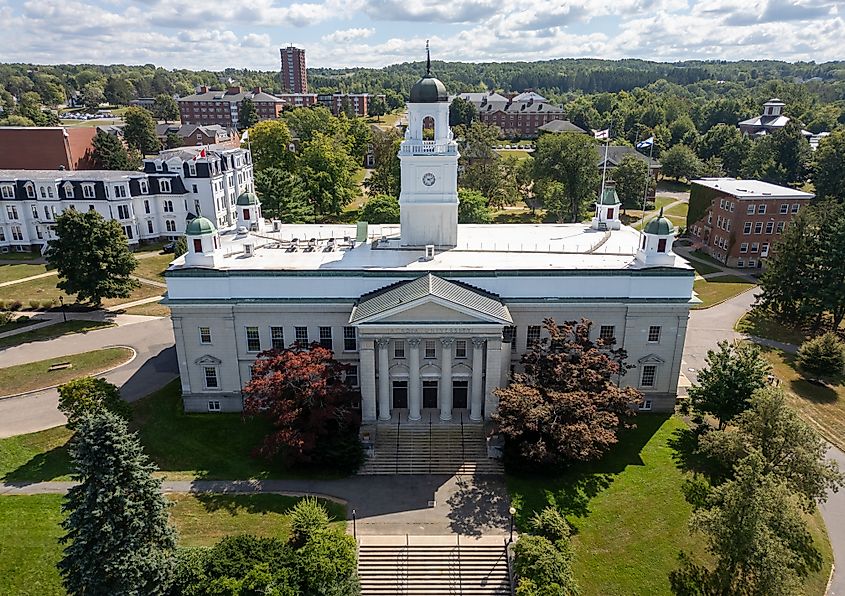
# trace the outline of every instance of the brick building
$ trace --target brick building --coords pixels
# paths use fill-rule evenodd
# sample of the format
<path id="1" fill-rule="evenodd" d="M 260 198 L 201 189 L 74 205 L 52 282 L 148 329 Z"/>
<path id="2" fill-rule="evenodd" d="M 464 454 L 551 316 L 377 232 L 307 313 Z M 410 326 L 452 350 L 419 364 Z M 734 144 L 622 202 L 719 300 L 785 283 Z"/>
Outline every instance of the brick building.
<path id="1" fill-rule="evenodd" d="M 278 118 L 285 104 L 283 100 L 265 92 L 259 87 L 246 91 L 241 87 L 231 87 L 225 90 L 212 90 L 202 85 L 198 93 L 177 99 L 180 110 L 180 119 L 183 124 L 218 125 L 227 128 L 238 128 L 238 120 L 240 107 L 245 99 L 249 99 L 254 103 L 259 119 L 263 120 L 267 119 Z"/>
<path id="2" fill-rule="evenodd" d="M 541 127 L 554 120 L 565 120 L 564 109 L 560 106 L 549 103 L 547 99 L 536 93 L 530 91 L 511 96 L 506 96 L 492 91 L 479 93 L 462 93 L 457 96 L 474 105 L 478 111 L 480 121 L 489 125 L 495 125 L 502 129 L 504 135 L 510 137 L 527 137 L 532 138 L 538 136 Z"/>
<path id="3" fill-rule="evenodd" d="M 281 59 L 281 81 L 282 87 L 286 92 L 296 94 L 308 93 L 305 56 L 305 50 L 291 46 L 280 49 Z"/>
<path id="4" fill-rule="evenodd" d="M 313 93 L 282 93 L 275 96 L 285 101 L 285 106 L 294 108 L 299 107 L 307 107 L 315 105 L 318 103 L 317 94 Z"/>
<path id="5" fill-rule="evenodd" d="M 91 157 L 93 149 L 92 143 L 98 127 L 0 127 L 0 169 L 26 169 L 39 170 L 43 169 L 88 170 L 95 167 Z"/>
<path id="6" fill-rule="evenodd" d="M 162 143 L 166 143 L 168 135 L 174 134 L 180 138 L 182 146 L 194 146 L 215 145 L 235 147 L 240 146 L 240 137 L 234 129 L 216 125 L 203 125 L 163 123 L 156 125 L 156 135 Z"/>
<path id="7" fill-rule="evenodd" d="M 687 224 L 691 239 L 714 258 L 730 267 L 758 269 L 764 267 L 765 259 L 775 252 L 777 243 L 791 220 L 814 198 L 813 194 L 756 180 L 739 180 L 727 178 L 712 178 L 692 181 Z"/>
<path id="8" fill-rule="evenodd" d="M 317 103 L 328 108 L 334 116 L 338 116 L 342 113 L 346 113 L 350 112 L 356 116 L 366 116 L 368 112 L 369 104 L 371 97 L 368 93 L 328 93 L 317 95 Z"/>

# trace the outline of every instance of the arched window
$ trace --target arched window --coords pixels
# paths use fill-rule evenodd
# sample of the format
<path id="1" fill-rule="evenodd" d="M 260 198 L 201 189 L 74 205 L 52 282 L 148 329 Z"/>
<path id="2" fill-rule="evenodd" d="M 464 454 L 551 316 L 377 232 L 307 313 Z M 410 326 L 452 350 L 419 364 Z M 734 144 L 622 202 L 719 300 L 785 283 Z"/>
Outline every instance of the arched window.
<path id="1" fill-rule="evenodd" d="M 435 137 L 435 123 L 434 118 L 430 116 L 426 116 L 423 120 L 422 127 L 422 136 L 424 140 L 433 140 Z"/>

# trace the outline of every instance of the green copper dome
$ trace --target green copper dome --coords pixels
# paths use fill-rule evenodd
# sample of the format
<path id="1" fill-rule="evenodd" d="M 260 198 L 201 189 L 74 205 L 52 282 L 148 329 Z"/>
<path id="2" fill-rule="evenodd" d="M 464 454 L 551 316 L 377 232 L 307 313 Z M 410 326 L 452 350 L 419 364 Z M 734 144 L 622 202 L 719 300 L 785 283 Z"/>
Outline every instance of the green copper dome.
<path id="1" fill-rule="evenodd" d="M 214 233 L 216 229 L 211 221 L 204 217 L 196 217 L 186 226 L 186 234 L 189 236 L 196 236 Z"/>
<path id="2" fill-rule="evenodd" d="M 410 91 L 410 103 L 429 103 L 448 102 L 448 94 L 444 84 L 428 72 L 427 74 L 414 84 Z"/>
<path id="3" fill-rule="evenodd" d="M 237 199 L 236 204 L 239 206 L 246 206 L 255 205 L 259 202 L 257 197 L 254 193 L 248 192 L 243 192 Z"/>
<path id="4" fill-rule="evenodd" d="M 606 187 L 601 198 L 600 204 L 604 205 L 613 206 L 620 204 L 618 197 L 614 187 Z"/>
<path id="5" fill-rule="evenodd" d="M 671 235 L 674 231 L 674 227 L 670 220 L 663 216 L 663 210 L 662 206 L 659 215 L 655 218 L 649 221 L 645 228 L 645 233 L 662 236 Z"/>

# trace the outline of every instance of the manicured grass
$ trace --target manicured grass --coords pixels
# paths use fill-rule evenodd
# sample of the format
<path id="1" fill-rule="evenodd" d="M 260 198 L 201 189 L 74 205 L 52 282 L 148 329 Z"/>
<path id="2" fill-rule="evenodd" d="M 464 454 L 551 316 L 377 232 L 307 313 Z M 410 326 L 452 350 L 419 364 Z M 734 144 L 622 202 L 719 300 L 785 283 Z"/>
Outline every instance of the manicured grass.
<path id="1" fill-rule="evenodd" d="M 702 250 L 696 250 L 692 252 L 692 255 L 699 259 L 715 266 L 719 267 L 720 269 L 725 267 L 725 265 L 708 254 Z"/>
<path id="2" fill-rule="evenodd" d="M 63 548 L 57 540 L 65 533 L 60 526 L 63 516 L 61 512 L 62 495 L 6 496 L 0 497 L 0 594 L 41 596 L 65 594 L 56 566 L 61 557 Z M 300 498 L 269 494 L 247 495 L 198 495 L 175 494 L 167 496 L 174 504 L 170 511 L 170 516 L 179 533 L 178 544 L 182 546 L 210 546 L 226 535 L 249 533 L 286 539 L 290 532 L 290 521 L 286 513 Z M 346 518 L 345 507 L 328 501 L 323 501 L 333 518 L 341 522 Z"/>
<path id="3" fill-rule="evenodd" d="M 587 465 L 577 465 L 561 475 L 524 478 L 509 476 L 508 483 L 520 527 L 525 527 L 532 513 L 550 504 L 560 509 L 578 532 L 573 538 L 574 570 L 584 596 L 645 595 L 669 594 L 668 573 L 676 568 L 678 551 L 684 550 L 700 557 L 704 552 L 702 539 L 690 535 L 687 525 L 691 510 L 680 489 L 686 474 L 676 466 L 670 442 L 674 432 L 685 427 L 680 418 L 655 415 L 641 415 L 636 418 L 637 427 L 622 434 L 619 444 L 600 461 Z"/>
<path id="4" fill-rule="evenodd" d="M 758 308 L 752 310 L 741 317 L 735 324 L 736 331 L 750 335 L 799 346 L 807 339 L 807 334 L 802 330 L 784 325 L 775 320 L 771 314 L 764 310 Z"/>
<path id="5" fill-rule="evenodd" d="M 708 562 L 703 536 L 689 532 L 688 524 L 691 508 L 683 496 L 682 486 L 689 473 L 679 468 L 678 432 L 687 427 L 680 418 L 661 415 L 639 415 L 636 419 L 637 428 L 622 433 L 619 444 L 597 463 L 577 465 L 559 475 L 525 476 L 508 475 L 507 481 L 519 528 L 525 528 L 531 515 L 547 505 L 553 505 L 563 512 L 573 526 L 574 570 L 583 596 L 671 595 L 668 574 L 677 567 L 677 554 L 683 549 L 700 562 Z M 815 596 L 823 595 L 833 558 L 819 513 L 810 520 L 810 528 L 824 557 L 824 568 L 808 580 L 805 594 Z"/>
<path id="6" fill-rule="evenodd" d="M 134 306 L 123 310 L 123 314 L 150 316 L 169 317 L 171 313 L 169 307 L 159 303 L 154 302 Z"/>
<path id="7" fill-rule="evenodd" d="M 72 434 L 64 425 L 33 433 L 0 439 L 0 478 L 3 482 L 66 480 L 70 480 L 70 463 L 66 448 L 66 444 Z"/>
<path id="8" fill-rule="evenodd" d="M 754 287 L 754 284 L 744 279 L 734 276 L 728 275 L 713 278 L 708 280 L 702 279 L 696 279 L 694 283 L 694 290 L 698 296 L 702 301 L 702 303 L 693 307 L 696 309 L 708 308 L 722 302 Z"/>
<path id="9" fill-rule="evenodd" d="M 665 211 L 665 215 L 679 217 L 685 221 L 688 213 L 689 207 L 689 203 L 682 203 L 670 208 Z M 662 198 L 664 197 L 658 197 L 658 200 Z"/>
<path id="10" fill-rule="evenodd" d="M 21 329 L 37 323 L 42 322 L 39 319 L 26 316 L 22 316 L 0 326 L 0 334 Z M 0 339 L 0 346 L 2 346 L 3 339 Z"/>
<path id="11" fill-rule="evenodd" d="M 141 278 L 153 280 L 153 281 L 164 282 L 163 272 L 174 259 L 173 254 L 159 254 L 154 256 L 146 257 L 138 259 L 138 265 L 134 271 L 133 274 Z"/>
<path id="12" fill-rule="evenodd" d="M 37 252 L 28 252 L 16 252 L 0 253 L 0 261 L 30 260 L 40 259 L 43 256 Z"/>
<path id="13" fill-rule="evenodd" d="M 207 494 L 169 494 L 168 497 L 174 504 L 170 511 L 171 518 L 178 531 L 180 546 L 211 546 L 225 536 L 246 533 L 267 537 L 288 538 L 290 534 L 290 518 L 286 514 L 301 498 L 272 494 L 237 495 Z M 345 525 L 346 511 L 344 506 L 332 501 L 320 500 L 327 509 L 331 518 L 341 525 Z"/>
<path id="14" fill-rule="evenodd" d="M 795 362 L 795 356 L 782 351 L 764 348 L 764 357 L 773 365 L 773 373 L 781 382 L 781 386 L 786 390 L 791 404 L 799 413 L 829 441 L 841 449 L 845 449 L 845 378 L 842 374 L 824 380 L 825 384 L 812 382 L 799 371 Z"/>
<path id="15" fill-rule="evenodd" d="M 4 348 L 30 342 L 51 340 L 66 335 L 76 333 L 82 333 L 115 326 L 116 324 L 106 321 L 70 320 L 45 327 L 3 338 L 0 338 L 0 348 Z"/>
<path id="16" fill-rule="evenodd" d="M 12 281 L 44 273 L 47 271 L 46 265 L 32 264 L 4 264 L 0 263 L 0 283 Z"/>
<path id="17" fill-rule="evenodd" d="M 67 295 L 56 287 L 58 279 L 55 275 L 12 285 L 0 287 L 0 300 L 9 301 L 18 300 L 27 308 L 30 300 L 38 300 L 43 304 L 51 301 L 59 305 L 59 296 L 63 298 L 66 304 L 70 305 L 75 302 L 75 298 Z M 126 298 L 112 298 L 103 300 L 103 306 L 107 307 L 144 298 L 163 294 L 164 289 L 147 284 L 143 284 L 137 288 Z"/>
<path id="18" fill-rule="evenodd" d="M 494 151 L 496 151 L 499 155 L 504 156 L 514 157 L 520 160 L 527 159 L 533 155 L 533 153 L 527 150 L 516 150 L 498 149 Z"/>
<path id="19" fill-rule="evenodd" d="M 504 223 L 508 224 L 521 223 L 537 223 L 542 222 L 545 216 L 545 212 L 538 208 L 533 215 L 528 207 L 518 208 L 513 208 L 494 211 L 491 212 L 491 223 Z"/>
<path id="20" fill-rule="evenodd" d="M 70 355 L 13 366 L 0 368 L 0 396 L 7 396 L 61 384 L 79 377 L 98 373 L 128 360 L 132 355 L 132 350 L 121 347 L 114 347 Z M 48 371 L 51 365 L 65 362 L 71 363 L 73 367 L 52 371 Z"/>
<path id="21" fill-rule="evenodd" d="M 660 208 L 664 208 L 668 205 L 679 200 L 673 197 L 663 196 L 656 196 L 654 202 L 654 210 L 652 211 L 659 212 Z"/>

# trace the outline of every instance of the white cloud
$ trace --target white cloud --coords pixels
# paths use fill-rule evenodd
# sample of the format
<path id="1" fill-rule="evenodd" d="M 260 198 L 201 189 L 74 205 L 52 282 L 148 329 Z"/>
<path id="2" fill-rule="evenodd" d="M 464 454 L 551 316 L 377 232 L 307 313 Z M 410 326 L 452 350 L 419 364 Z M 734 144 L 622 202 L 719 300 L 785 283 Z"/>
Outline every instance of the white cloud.
<path id="1" fill-rule="evenodd" d="M 357 40 L 371 37 L 375 32 L 375 28 L 351 28 L 344 30 L 339 30 L 327 35 L 323 36 L 322 40 L 329 43 L 346 43 Z"/>

